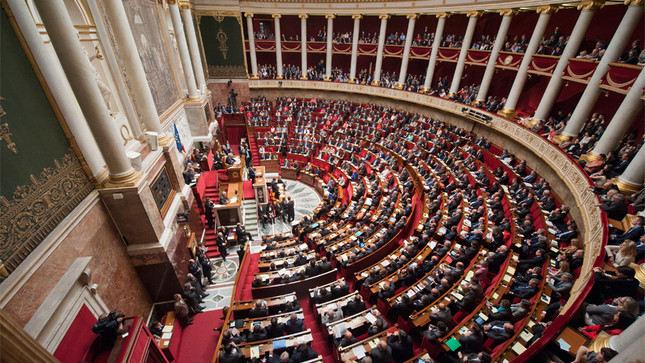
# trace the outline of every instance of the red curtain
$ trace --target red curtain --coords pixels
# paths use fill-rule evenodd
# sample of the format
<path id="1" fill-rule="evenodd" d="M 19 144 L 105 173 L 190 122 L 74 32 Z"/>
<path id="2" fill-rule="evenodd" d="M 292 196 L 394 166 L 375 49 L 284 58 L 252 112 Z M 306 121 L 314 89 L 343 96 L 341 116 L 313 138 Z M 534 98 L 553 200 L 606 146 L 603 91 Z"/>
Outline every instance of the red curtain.
<path id="1" fill-rule="evenodd" d="M 227 126 L 226 129 L 227 139 L 231 145 L 239 145 L 242 137 L 246 137 L 246 130 L 245 126 Z"/>

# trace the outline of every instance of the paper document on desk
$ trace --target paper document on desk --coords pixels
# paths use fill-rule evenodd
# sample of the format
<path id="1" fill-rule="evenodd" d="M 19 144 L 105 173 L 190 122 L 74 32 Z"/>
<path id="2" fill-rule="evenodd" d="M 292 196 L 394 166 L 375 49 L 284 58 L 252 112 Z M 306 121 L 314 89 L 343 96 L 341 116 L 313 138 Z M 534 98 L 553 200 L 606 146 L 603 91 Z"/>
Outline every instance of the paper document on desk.
<path id="1" fill-rule="evenodd" d="M 260 354 L 259 350 L 259 346 L 253 346 L 249 348 L 250 352 L 250 357 L 251 359 L 255 358 L 259 358 Z"/>
<path id="2" fill-rule="evenodd" d="M 351 350 L 354 355 L 355 355 L 356 359 L 362 359 L 366 354 L 365 347 L 364 349 L 363 345 L 358 345 Z"/>
<path id="3" fill-rule="evenodd" d="M 345 323 L 342 323 L 338 324 L 333 327 L 333 331 L 335 338 L 341 338 L 345 332 L 346 330 L 346 325 Z"/>
<path id="4" fill-rule="evenodd" d="M 230 203 L 234 203 L 237 202 L 237 196 L 233 196 L 230 200 Z"/>
<path id="5" fill-rule="evenodd" d="M 161 339 L 165 339 L 166 340 L 171 338 L 172 337 L 172 333 L 171 332 L 167 332 L 162 334 Z"/>
<path id="6" fill-rule="evenodd" d="M 372 313 L 368 313 L 367 315 L 366 313 L 365 319 L 369 321 L 370 324 L 373 324 L 377 319 Z"/>
<path id="7" fill-rule="evenodd" d="M 173 329 L 173 325 L 165 325 L 162 331 L 162 332 L 166 333 L 167 332 L 171 332 Z"/>

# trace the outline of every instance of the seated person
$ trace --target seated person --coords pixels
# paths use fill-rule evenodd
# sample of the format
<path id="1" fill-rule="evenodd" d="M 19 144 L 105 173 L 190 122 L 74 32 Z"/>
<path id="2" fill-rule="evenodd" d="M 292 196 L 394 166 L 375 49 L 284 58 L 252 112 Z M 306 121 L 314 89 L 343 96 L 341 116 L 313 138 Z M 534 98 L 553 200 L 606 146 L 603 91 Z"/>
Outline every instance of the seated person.
<path id="1" fill-rule="evenodd" d="M 571 363 L 584 363 L 585 361 L 588 363 L 604 363 L 608 362 L 616 356 L 618 355 L 618 352 L 610 348 L 603 348 L 598 352 L 591 351 L 587 346 L 581 345 L 577 352 L 575 360 Z"/>
<path id="2" fill-rule="evenodd" d="M 346 316 L 350 316 L 366 310 L 366 305 L 364 301 L 362 301 L 362 298 L 358 293 L 354 298 L 353 300 L 349 301 L 345 307 L 343 307 L 344 312 Z"/>
<path id="3" fill-rule="evenodd" d="M 318 353 L 314 350 L 306 343 L 302 343 L 298 344 L 296 341 L 297 346 L 294 350 L 290 359 L 289 362 L 301 362 L 308 361 L 314 359 L 318 357 Z"/>
<path id="4" fill-rule="evenodd" d="M 342 319 L 343 318 L 343 314 L 341 309 L 331 309 L 325 312 L 326 313 L 321 316 L 321 322 L 322 324 L 326 324 L 334 322 Z"/>
<path id="5" fill-rule="evenodd" d="M 512 337 L 514 333 L 514 325 L 508 321 L 502 321 L 496 320 L 489 323 L 483 326 L 484 331 L 486 336 L 487 337 L 493 340 L 493 346 L 498 345 L 506 341 Z"/>
<path id="6" fill-rule="evenodd" d="M 271 339 L 285 335 L 285 333 L 284 324 L 278 322 L 278 320 L 276 317 L 272 317 L 269 325 L 265 328 L 267 339 Z"/>
<path id="7" fill-rule="evenodd" d="M 266 316 L 270 315 L 268 309 L 264 300 L 259 300 L 259 299 L 255 301 L 255 306 L 249 310 L 249 317 L 252 318 L 257 318 Z"/>
<path id="8" fill-rule="evenodd" d="M 292 313 L 289 319 L 285 325 L 285 331 L 288 335 L 301 332 L 305 330 L 305 324 L 302 319 L 299 319 L 295 313 Z"/>
<path id="9" fill-rule="evenodd" d="M 247 342 L 251 342 L 263 340 L 267 339 L 267 335 L 265 331 L 262 328 L 261 324 L 258 323 L 253 326 L 253 330 L 247 336 Z"/>
<path id="10" fill-rule="evenodd" d="M 343 336 L 337 343 L 337 345 L 339 348 L 347 346 L 352 344 L 356 342 L 357 340 L 349 330 L 346 330 Z"/>

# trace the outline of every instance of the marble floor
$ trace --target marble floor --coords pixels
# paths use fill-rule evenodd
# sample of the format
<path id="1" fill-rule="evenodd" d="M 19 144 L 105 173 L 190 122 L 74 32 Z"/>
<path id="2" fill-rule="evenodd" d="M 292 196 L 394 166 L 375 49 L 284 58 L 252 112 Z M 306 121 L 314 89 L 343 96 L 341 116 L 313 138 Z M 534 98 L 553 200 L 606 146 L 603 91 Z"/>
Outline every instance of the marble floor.
<path id="1" fill-rule="evenodd" d="M 295 203 L 295 221 L 297 221 L 305 215 L 310 215 L 315 208 L 320 204 L 321 200 L 315 189 L 298 181 L 290 180 L 284 180 L 285 184 L 285 193 L 293 198 Z M 267 235 L 278 234 L 291 231 L 291 224 L 280 220 L 276 220 L 275 223 L 264 226 L 258 225 L 262 235 Z M 273 177 L 271 174 L 267 174 L 267 180 L 269 180 Z"/>

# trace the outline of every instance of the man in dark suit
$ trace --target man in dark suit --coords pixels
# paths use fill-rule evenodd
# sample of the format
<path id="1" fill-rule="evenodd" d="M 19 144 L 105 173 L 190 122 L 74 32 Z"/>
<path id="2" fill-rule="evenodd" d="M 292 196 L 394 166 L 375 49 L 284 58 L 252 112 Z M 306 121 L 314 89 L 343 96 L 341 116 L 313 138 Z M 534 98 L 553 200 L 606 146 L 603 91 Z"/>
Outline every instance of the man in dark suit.
<path id="1" fill-rule="evenodd" d="M 343 281 L 339 282 L 338 282 L 332 286 L 331 291 L 332 298 L 336 298 L 347 295 L 349 292 L 349 287 L 347 283 Z"/>
<path id="2" fill-rule="evenodd" d="M 349 330 L 346 330 L 343 337 L 338 341 L 338 347 L 344 347 L 352 344 L 356 342 L 357 340 Z"/>
<path id="3" fill-rule="evenodd" d="M 309 263 L 305 269 L 305 275 L 308 277 L 317 276 L 320 272 L 320 268 L 316 263 L 314 259 L 313 259 L 309 261 Z"/>
<path id="4" fill-rule="evenodd" d="M 209 228 L 213 229 L 215 225 L 214 220 L 213 212 L 214 206 L 214 204 L 209 197 L 205 197 L 204 209 L 205 217 L 207 221 L 208 225 Z"/>
<path id="5" fill-rule="evenodd" d="M 247 338 L 247 342 L 252 342 L 256 341 L 265 340 L 267 339 L 267 335 L 263 329 L 262 330 L 261 324 L 257 324 L 253 326 L 253 328 L 252 332 L 248 334 Z"/>
<path id="6" fill-rule="evenodd" d="M 220 353 L 218 361 L 221 363 L 236 363 L 242 360 L 243 355 L 239 348 L 235 344 L 231 342 L 225 346 L 224 350 Z"/>
<path id="7" fill-rule="evenodd" d="M 218 234 L 216 238 L 216 244 L 219 252 L 224 262 L 225 260 L 226 262 L 226 257 L 228 254 L 227 247 L 227 243 L 222 233 L 218 231 Z"/>
<path id="8" fill-rule="evenodd" d="M 302 319 L 299 319 L 295 313 L 292 313 L 289 319 L 285 325 L 285 330 L 286 334 L 292 334 L 301 332 L 305 330 L 305 324 Z"/>
<path id="9" fill-rule="evenodd" d="M 613 274 L 608 271 L 604 271 L 599 267 L 594 267 L 594 285 L 591 292 L 589 294 L 588 301 L 591 303 L 601 304 L 608 299 L 611 299 L 624 296 L 628 296 L 635 297 L 639 282 L 635 277 L 635 271 L 633 268 L 625 266 L 621 266 L 616 269 L 615 277 L 611 276 Z"/>
<path id="10" fill-rule="evenodd" d="M 379 341 L 376 348 L 371 351 L 372 363 L 391 363 L 393 359 L 392 354 L 392 348 L 388 345 L 386 341 Z"/>
<path id="11" fill-rule="evenodd" d="M 440 303 L 437 308 L 432 310 L 430 316 L 431 322 L 436 325 L 440 321 L 444 322 L 448 327 L 452 327 L 454 324 L 452 319 L 452 315 L 450 311 L 444 303 Z"/>
<path id="12" fill-rule="evenodd" d="M 219 197 L 219 204 L 223 205 L 229 203 L 230 199 L 227 196 L 226 192 L 224 190 L 221 195 Z"/>
<path id="13" fill-rule="evenodd" d="M 625 203 L 625 199 L 624 195 L 620 194 L 616 194 L 612 196 L 610 201 L 601 205 L 600 204 L 600 208 L 606 212 L 608 218 L 614 219 L 620 221 L 627 215 L 628 211 L 627 204 Z"/>
<path id="14" fill-rule="evenodd" d="M 266 328 L 266 334 L 268 339 L 271 339 L 282 336 L 285 334 L 284 324 L 278 322 L 277 318 L 272 316 L 270 324 Z"/>
<path id="15" fill-rule="evenodd" d="M 330 271 L 334 268 L 333 267 L 332 263 L 328 261 L 327 257 L 326 256 L 321 258 L 321 261 L 319 265 L 320 273 L 322 273 Z"/>
<path id="16" fill-rule="evenodd" d="M 288 221 L 290 222 L 294 221 L 295 217 L 295 204 L 294 200 L 290 197 L 288 197 L 287 200 L 287 211 Z"/>
<path id="17" fill-rule="evenodd" d="M 236 233 L 238 240 L 242 240 L 242 237 L 247 238 L 245 239 L 249 241 L 253 239 L 253 238 L 251 234 L 245 230 L 245 227 L 241 225 L 242 224 L 238 222 L 236 226 Z"/>
<path id="18" fill-rule="evenodd" d="M 384 281 L 382 289 L 378 292 L 378 298 L 384 302 L 387 302 L 387 299 L 392 297 L 395 293 L 395 286 L 388 281 Z"/>
<path id="19" fill-rule="evenodd" d="M 493 346 L 498 345 L 506 341 L 512 337 L 514 333 L 514 325 L 508 321 L 492 321 L 491 323 L 484 325 L 484 329 L 486 337 L 491 338 L 494 342 Z"/>
<path id="20" fill-rule="evenodd" d="M 644 233 L 645 231 L 643 225 L 645 221 L 645 217 L 639 216 L 632 220 L 633 226 L 623 234 L 611 234 L 610 237 L 609 244 L 614 245 L 619 245 L 626 240 L 629 240 L 637 242 Z"/>
<path id="21" fill-rule="evenodd" d="M 318 357 L 318 353 L 314 350 L 309 347 L 309 345 L 305 343 L 301 343 L 295 348 L 289 361 L 298 362 L 302 362 L 314 359 Z"/>
<path id="22" fill-rule="evenodd" d="M 516 281 L 511 288 L 510 294 L 521 299 L 529 299 L 533 297 L 537 293 L 537 289 L 540 281 L 537 279 L 531 279 L 527 284 L 523 284 Z"/>
<path id="23" fill-rule="evenodd" d="M 251 318 L 257 318 L 267 316 L 269 315 L 269 312 L 263 300 L 257 300 L 254 307 L 250 309 L 248 314 L 250 319 Z"/>
<path id="24" fill-rule="evenodd" d="M 411 337 L 403 330 L 400 330 L 395 332 L 387 338 L 387 342 L 388 346 L 392 348 L 392 355 L 394 359 L 397 363 L 402 363 L 413 357 L 413 342 Z"/>
<path id="25" fill-rule="evenodd" d="M 344 310 L 345 310 L 345 314 L 346 316 L 350 316 L 356 314 L 365 310 L 366 309 L 366 305 L 364 301 L 362 301 L 362 299 L 360 295 L 356 295 L 353 300 L 349 301 L 345 307 Z"/>

